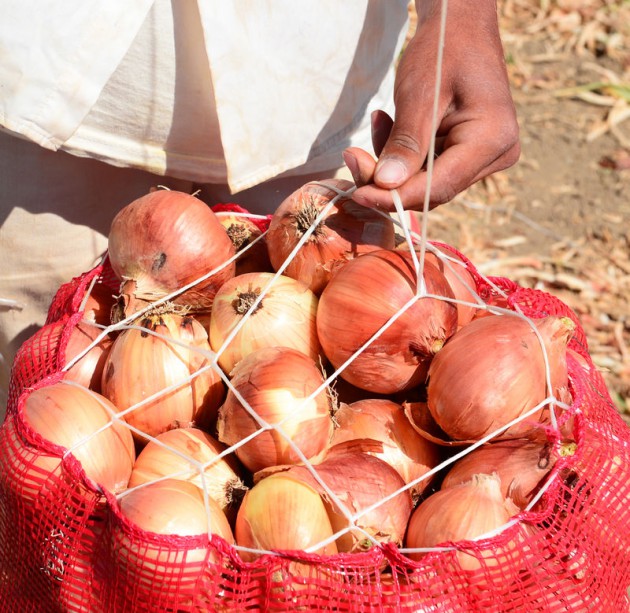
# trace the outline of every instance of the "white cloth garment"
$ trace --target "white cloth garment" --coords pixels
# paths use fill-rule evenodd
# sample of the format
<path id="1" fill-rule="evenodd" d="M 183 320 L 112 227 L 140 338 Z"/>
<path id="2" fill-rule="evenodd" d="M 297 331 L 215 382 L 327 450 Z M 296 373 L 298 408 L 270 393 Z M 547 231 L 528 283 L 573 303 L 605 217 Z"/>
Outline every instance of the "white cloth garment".
<path id="1" fill-rule="evenodd" d="M 310 179 L 332 176 L 342 167 L 341 151 L 351 144 L 371 150 L 369 112 L 379 108 L 393 114 L 394 65 L 404 41 L 407 18 L 407 0 L 111 0 L 0 0 L 0 295 L 0 419 L 11 364 L 17 347 L 44 323 L 47 306 L 59 285 L 89 269 L 105 250 L 110 221 L 120 208 L 159 184 L 191 192 L 198 189 L 206 202 L 237 202 L 258 213 L 269 213 L 292 191 Z"/>
<path id="2" fill-rule="evenodd" d="M 44 146 L 120 165 L 199 182 L 228 183 L 234 193 L 285 172 L 305 174 L 340 166 L 342 149 L 351 144 L 369 148 L 369 111 L 380 108 L 393 114 L 392 97 L 395 59 L 405 38 L 408 2 L 400 0 L 165 0 L 103 1 L 91 0 L 2 0 L 0 83 L 0 124 Z"/>

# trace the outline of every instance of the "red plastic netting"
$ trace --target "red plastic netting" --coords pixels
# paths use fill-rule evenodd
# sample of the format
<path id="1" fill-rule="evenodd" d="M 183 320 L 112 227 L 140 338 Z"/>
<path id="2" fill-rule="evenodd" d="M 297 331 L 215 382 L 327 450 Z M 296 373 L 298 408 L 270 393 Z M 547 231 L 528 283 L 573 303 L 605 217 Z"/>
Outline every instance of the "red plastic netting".
<path id="1" fill-rule="evenodd" d="M 593 611 L 615 613 L 628 609 L 627 590 L 630 583 L 630 431 L 618 415 L 602 379 L 589 358 L 585 336 L 574 313 L 555 297 L 540 291 L 522 288 L 505 278 L 484 279 L 468 261 L 477 283 L 477 291 L 486 303 L 521 311 L 525 316 L 565 315 L 578 324 L 570 346 L 581 358 L 569 356 L 570 390 L 574 402 L 564 417 L 570 420 L 576 453 L 558 457 L 539 502 L 529 511 L 520 512 L 499 534 L 479 540 L 447 544 L 414 563 L 392 544 L 377 546 L 364 553 L 319 556 L 298 551 L 263 555 L 254 562 L 243 562 L 238 550 L 217 536 L 162 536 L 142 531 L 122 516 L 116 497 L 88 479 L 76 458 L 66 453 L 59 469 L 50 474 L 36 461 L 46 455 L 61 457 L 65 451 L 47 442 L 26 425 L 20 413 L 29 391 L 61 379 L 61 355 L 67 335 L 62 335 L 51 350 L 45 331 L 24 344 L 17 355 L 12 375 L 7 418 L 0 432 L 0 609 L 7 612 L 102 611 L 138 612 L 177 611 L 521 611 Z M 63 321 L 69 330 L 79 319 L 83 297 L 93 281 L 117 288 L 107 262 L 62 287 L 50 308 L 47 327 Z M 479 560 L 479 570 L 464 570 L 457 551 L 465 551 Z M 557 436 L 549 429 L 550 441 L 557 443 Z"/>

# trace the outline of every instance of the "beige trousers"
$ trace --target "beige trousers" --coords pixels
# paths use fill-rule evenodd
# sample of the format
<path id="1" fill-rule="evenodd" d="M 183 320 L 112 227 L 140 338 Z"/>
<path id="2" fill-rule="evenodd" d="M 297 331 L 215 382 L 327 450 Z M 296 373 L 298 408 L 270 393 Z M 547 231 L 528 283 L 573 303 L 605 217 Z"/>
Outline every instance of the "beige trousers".
<path id="1" fill-rule="evenodd" d="M 234 195 L 230 194 L 226 185 L 197 185 L 187 181 L 153 175 L 144 171 L 115 167 L 98 161 L 46 150 L 32 143 L 0 132 L 0 422 L 4 414 L 11 364 L 18 347 L 44 323 L 48 307 L 57 287 L 93 267 L 100 259 L 107 246 L 107 237 L 112 219 L 118 210 L 157 184 L 190 193 L 199 189 L 199 197 L 209 204 L 233 202 L 257 212 L 271 213 L 284 198 L 309 180 L 343 176 L 350 178 L 347 169 L 335 170 L 315 176 L 302 176 L 276 179 Z"/>

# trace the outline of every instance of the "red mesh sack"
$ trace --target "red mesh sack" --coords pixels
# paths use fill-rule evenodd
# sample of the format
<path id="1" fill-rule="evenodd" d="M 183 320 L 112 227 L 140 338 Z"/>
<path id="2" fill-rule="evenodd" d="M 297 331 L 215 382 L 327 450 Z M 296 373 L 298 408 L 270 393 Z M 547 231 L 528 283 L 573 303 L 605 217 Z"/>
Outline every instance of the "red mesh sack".
<path id="1" fill-rule="evenodd" d="M 612 613 L 628 610 L 627 591 L 630 581 L 630 432 L 619 416 L 602 379 L 590 359 L 585 335 L 574 313 L 558 299 L 541 291 L 523 288 L 504 278 L 485 279 L 461 253 L 477 284 L 476 291 L 485 303 L 521 312 L 531 318 L 552 314 L 570 317 L 576 324 L 568 362 L 572 407 L 562 416 L 563 428 L 570 428 L 575 446 L 571 453 L 560 454 L 560 434 L 551 426 L 546 434 L 558 457 L 534 506 L 517 514 L 497 533 L 477 540 L 442 543 L 416 562 L 393 544 L 378 545 L 365 552 L 321 556 L 302 551 L 263 552 L 255 561 L 245 562 L 239 550 L 217 535 L 160 535 L 144 531 L 123 516 L 116 496 L 88 478 L 77 458 L 40 437 L 23 419 L 22 408 L 32 390 L 56 382 L 62 377 L 58 345 L 53 352 L 40 334 L 37 343 L 27 341 L 17 356 L 13 370 L 7 418 L 0 430 L 0 599 L 3 611 L 21 612 L 86 611 L 139 612 L 222 611 L 520 611 L 537 612 L 594 611 Z M 60 288 L 50 308 L 48 322 L 76 323 L 87 288 L 93 280 L 116 288 L 107 262 Z M 54 473 L 39 470 L 37 460 L 43 453 L 64 458 Z M 461 565 L 461 551 L 476 559 L 475 571 Z"/>

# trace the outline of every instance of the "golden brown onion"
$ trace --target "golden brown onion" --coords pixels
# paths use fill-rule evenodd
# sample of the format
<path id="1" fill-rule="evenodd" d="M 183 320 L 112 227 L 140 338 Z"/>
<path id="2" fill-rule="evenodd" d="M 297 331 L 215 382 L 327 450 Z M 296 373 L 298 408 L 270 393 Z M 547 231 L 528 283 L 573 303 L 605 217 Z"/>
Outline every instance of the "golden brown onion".
<path id="1" fill-rule="evenodd" d="M 108 251 L 112 269 L 121 282 L 121 295 L 125 315 L 131 315 L 148 303 L 160 299 L 217 269 L 215 273 L 172 299 L 175 304 L 184 305 L 194 311 L 210 309 L 215 294 L 221 285 L 235 274 L 235 263 L 223 264 L 235 254 L 234 247 L 224 228 L 210 208 L 200 200 L 183 192 L 159 189 L 151 192 L 133 201 L 120 210 L 113 220 L 108 239 Z"/>
<path id="2" fill-rule="evenodd" d="M 288 440 L 274 428 L 265 430 L 235 450 L 236 455 L 252 473 L 267 467 L 298 462 L 302 459 L 289 443 L 290 440 L 307 458 L 311 458 L 324 450 L 329 443 L 333 432 L 332 403 L 328 390 L 324 388 L 311 399 L 307 400 L 324 382 L 323 376 L 313 359 L 294 349 L 285 347 L 269 347 L 256 350 L 240 361 L 234 369 L 231 381 L 234 388 L 257 415 L 268 424 L 272 426 L 280 425 Z M 217 426 L 219 440 L 229 446 L 237 444 L 260 429 L 260 425 L 248 411 L 231 388 L 220 410 Z"/>
<path id="3" fill-rule="evenodd" d="M 321 344 L 325 354 L 335 368 L 339 368 L 416 295 L 416 273 L 410 252 L 391 250 L 380 250 L 362 255 L 341 267 L 321 294 L 317 315 L 317 328 Z M 355 386 L 376 393 L 388 394 L 410 389 L 424 381 L 430 361 L 457 328 L 457 309 L 455 305 L 437 298 L 423 297 L 418 299 L 341 372 L 341 377 Z M 424 283 L 429 294 L 455 298 L 445 276 L 434 266 L 427 262 L 424 268 Z"/>
<path id="4" fill-rule="evenodd" d="M 319 359 L 321 350 L 316 327 L 317 297 L 305 284 L 283 275 L 274 278 L 274 273 L 254 272 L 235 277 L 224 284 L 215 296 L 209 327 L 210 342 L 213 350 L 219 352 L 228 337 L 236 327 L 241 326 L 236 335 L 218 357 L 219 363 L 226 373 L 231 373 L 235 365 L 244 357 L 261 347 L 286 346 L 298 350 L 315 360 Z M 247 315 L 261 295 L 263 296 L 251 313 Z"/>
<path id="5" fill-rule="evenodd" d="M 530 322 L 515 315 L 497 315 L 473 320 L 452 336 L 441 351 L 435 357 L 429 369 L 428 396 L 428 408 L 439 427 L 454 440 L 477 440 L 533 409 L 551 394 L 558 394 L 568 383 L 566 348 L 574 327 L 570 319 L 552 316 Z M 528 419 L 513 426 L 500 435 L 504 438 L 515 438 L 535 431 L 537 421 L 544 418 L 545 411 L 542 409 Z M 545 361 L 542 347 L 535 330 L 541 335 L 549 362 L 551 389 L 547 389 Z"/>
<path id="6" fill-rule="evenodd" d="M 319 295 L 338 267 L 360 254 L 379 249 L 394 249 L 394 226 L 390 219 L 369 208 L 357 204 L 349 198 L 340 197 L 316 227 L 312 234 L 295 255 L 284 271 L 286 275 L 303 282 L 314 292 Z M 267 241 L 270 259 L 275 271 L 280 268 L 306 232 L 310 229 L 321 212 L 337 194 L 330 186 L 346 191 L 354 185 L 349 181 L 331 178 L 319 184 L 314 182 L 306 184 L 294 192 L 283 201 L 273 214 L 267 236 Z"/>
<path id="7" fill-rule="evenodd" d="M 200 424 L 210 427 L 216 418 L 216 413 L 225 393 L 224 385 L 218 373 L 210 367 L 190 380 L 190 376 L 211 363 L 207 356 L 194 350 L 195 348 L 210 352 L 207 335 L 201 324 L 192 317 L 164 313 L 148 315 L 137 323 L 147 330 L 125 329 L 116 337 L 104 368 L 102 383 L 103 393 L 122 411 L 143 402 L 139 407 L 124 415 L 126 422 L 147 434 L 155 436 L 172 428 Z M 139 434 L 133 434 L 138 441 L 143 440 Z"/>

